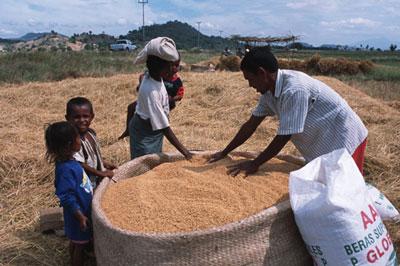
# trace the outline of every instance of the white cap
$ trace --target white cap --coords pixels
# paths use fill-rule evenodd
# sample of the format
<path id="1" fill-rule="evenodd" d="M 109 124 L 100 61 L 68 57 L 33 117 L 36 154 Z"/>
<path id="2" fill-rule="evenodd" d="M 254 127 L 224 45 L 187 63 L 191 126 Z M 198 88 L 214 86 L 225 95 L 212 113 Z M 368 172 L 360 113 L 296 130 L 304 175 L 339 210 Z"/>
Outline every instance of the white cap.
<path id="1" fill-rule="evenodd" d="M 146 62 L 148 54 L 149 55 L 151 55 L 156 56 L 167 61 L 175 62 L 175 61 L 179 60 L 179 54 L 176 48 L 175 42 L 171 39 L 167 37 L 158 37 L 148 42 L 141 52 L 138 55 L 134 61 L 134 64 L 141 64 Z"/>

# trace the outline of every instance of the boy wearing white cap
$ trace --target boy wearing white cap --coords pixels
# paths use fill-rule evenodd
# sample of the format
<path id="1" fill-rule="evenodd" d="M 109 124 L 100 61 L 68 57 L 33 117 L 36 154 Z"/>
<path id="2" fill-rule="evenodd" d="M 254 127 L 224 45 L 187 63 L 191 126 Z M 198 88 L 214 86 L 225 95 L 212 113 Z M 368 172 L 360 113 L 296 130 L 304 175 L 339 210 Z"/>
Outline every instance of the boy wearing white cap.
<path id="1" fill-rule="evenodd" d="M 190 159 L 192 155 L 178 140 L 170 127 L 169 120 L 169 98 L 163 82 L 162 77 L 171 71 L 173 63 L 179 59 L 179 55 L 177 51 L 173 40 L 166 37 L 158 37 L 150 41 L 139 54 L 135 60 L 135 64 L 146 63 L 148 71 L 144 76 L 140 86 L 135 113 L 129 124 L 130 145 L 131 159 L 148 154 L 159 153 L 162 151 L 163 137 L 165 136 L 170 142 L 174 146 L 184 155 L 186 159 Z"/>

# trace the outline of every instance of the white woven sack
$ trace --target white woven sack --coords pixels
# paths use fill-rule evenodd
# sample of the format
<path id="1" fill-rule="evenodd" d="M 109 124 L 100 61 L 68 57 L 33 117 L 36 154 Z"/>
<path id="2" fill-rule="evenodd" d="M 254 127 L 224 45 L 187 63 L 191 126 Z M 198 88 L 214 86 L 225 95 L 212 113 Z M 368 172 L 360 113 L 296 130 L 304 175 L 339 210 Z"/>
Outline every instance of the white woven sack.
<path id="1" fill-rule="evenodd" d="M 400 222 L 400 215 L 398 211 L 394 206 L 385 196 L 385 195 L 372 185 L 368 183 L 366 183 L 368 193 L 375 207 L 383 220 L 386 221 L 386 220 L 396 222 Z"/>
<path id="2" fill-rule="evenodd" d="M 302 168 L 290 173 L 289 185 L 290 201 L 295 216 L 295 220 L 309 252 L 313 257 L 315 265 L 397 265 L 396 256 L 391 239 L 379 214 L 368 194 L 364 180 L 351 156 L 346 149 L 340 149 L 315 159 Z"/>

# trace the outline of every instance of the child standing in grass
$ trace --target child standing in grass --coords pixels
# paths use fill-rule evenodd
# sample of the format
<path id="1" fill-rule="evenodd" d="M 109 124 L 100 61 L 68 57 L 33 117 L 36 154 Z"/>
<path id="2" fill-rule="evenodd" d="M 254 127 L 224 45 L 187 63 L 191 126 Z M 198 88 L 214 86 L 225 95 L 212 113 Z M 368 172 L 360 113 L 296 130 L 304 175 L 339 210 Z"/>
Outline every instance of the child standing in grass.
<path id="1" fill-rule="evenodd" d="M 173 40 L 166 37 L 158 37 L 150 41 L 139 54 L 135 61 L 136 64 L 142 63 L 146 63 L 148 71 L 144 76 L 140 85 L 136 109 L 133 117 L 130 121 L 129 127 L 131 159 L 148 154 L 159 153 L 162 151 L 163 137 L 165 136 L 175 148 L 176 148 L 184 155 L 186 159 L 190 159 L 192 155 L 178 140 L 172 130 L 169 123 L 169 98 L 162 78 L 171 74 L 173 67 L 173 63 L 179 60 L 179 55 Z"/>
<path id="2" fill-rule="evenodd" d="M 69 100 L 66 107 L 66 114 L 64 118 L 78 129 L 81 141 L 81 149 L 76 153 L 74 155 L 75 160 L 81 163 L 84 169 L 88 174 L 94 188 L 98 185 L 102 178 L 107 177 L 112 178 L 114 174 L 112 170 L 116 168 L 116 166 L 110 163 L 103 161 L 100 151 L 100 146 L 97 140 L 96 134 L 94 130 L 89 127 L 94 117 L 94 113 L 92 103 L 87 98 L 81 97 L 77 97 Z"/>
<path id="3" fill-rule="evenodd" d="M 184 93 L 184 87 L 182 81 L 177 73 L 179 71 L 180 63 L 180 59 L 175 61 L 172 66 L 172 70 L 167 76 L 163 77 L 163 81 L 167 91 L 169 99 L 169 107 L 171 112 L 176 106 L 176 102 L 182 100 Z M 136 108 L 137 103 L 136 101 L 128 105 L 127 109 L 126 130 L 117 138 L 120 140 L 128 136 L 129 136 L 129 123 L 133 116 Z M 139 76 L 139 84 L 136 89 L 138 91 L 144 76 L 147 72 Z"/>
<path id="4" fill-rule="evenodd" d="M 56 194 L 60 201 L 60 205 L 63 207 L 64 221 L 64 228 L 66 236 L 70 239 L 69 251 L 71 257 L 72 265 L 83 265 L 84 261 L 84 249 L 88 246 L 92 236 L 92 231 L 90 225 L 90 218 L 93 189 L 90 181 L 80 163 L 75 160 L 73 154 L 81 149 L 81 142 L 79 134 L 76 128 L 68 122 L 57 122 L 48 126 L 45 132 L 45 141 L 47 150 L 46 155 L 46 159 L 50 162 L 55 164 L 55 184 Z"/>

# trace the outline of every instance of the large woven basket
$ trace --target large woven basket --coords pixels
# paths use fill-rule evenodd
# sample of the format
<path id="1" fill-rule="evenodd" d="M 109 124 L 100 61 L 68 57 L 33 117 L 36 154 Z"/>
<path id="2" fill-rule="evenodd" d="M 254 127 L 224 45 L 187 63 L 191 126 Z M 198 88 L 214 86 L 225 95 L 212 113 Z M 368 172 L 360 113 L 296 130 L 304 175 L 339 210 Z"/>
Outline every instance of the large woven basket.
<path id="1" fill-rule="evenodd" d="M 101 199 L 108 186 L 114 185 L 107 178 L 97 188 L 93 201 L 93 211 L 92 215 L 94 228 L 95 250 L 98 265 L 233 265 L 313 265 L 295 224 L 289 201 L 285 201 L 240 221 L 205 230 L 181 233 L 147 234 L 123 230 L 112 225 L 101 208 Z M 141 174 L 164 162 L 169 162 L 183 159 L 182 155 L 175 153 L 150 155 L 137 158 L 120 166 L 114 177 L 117 181 Z M 284 156 L 280 158 L 293 163 L 302 163 L 295 158 L 288 156 Z M 237 152 L 232 154 L 237 156 L 254 157 L 254 153 Z M 202 155 L 211 154 L 203 151 Z"/>

